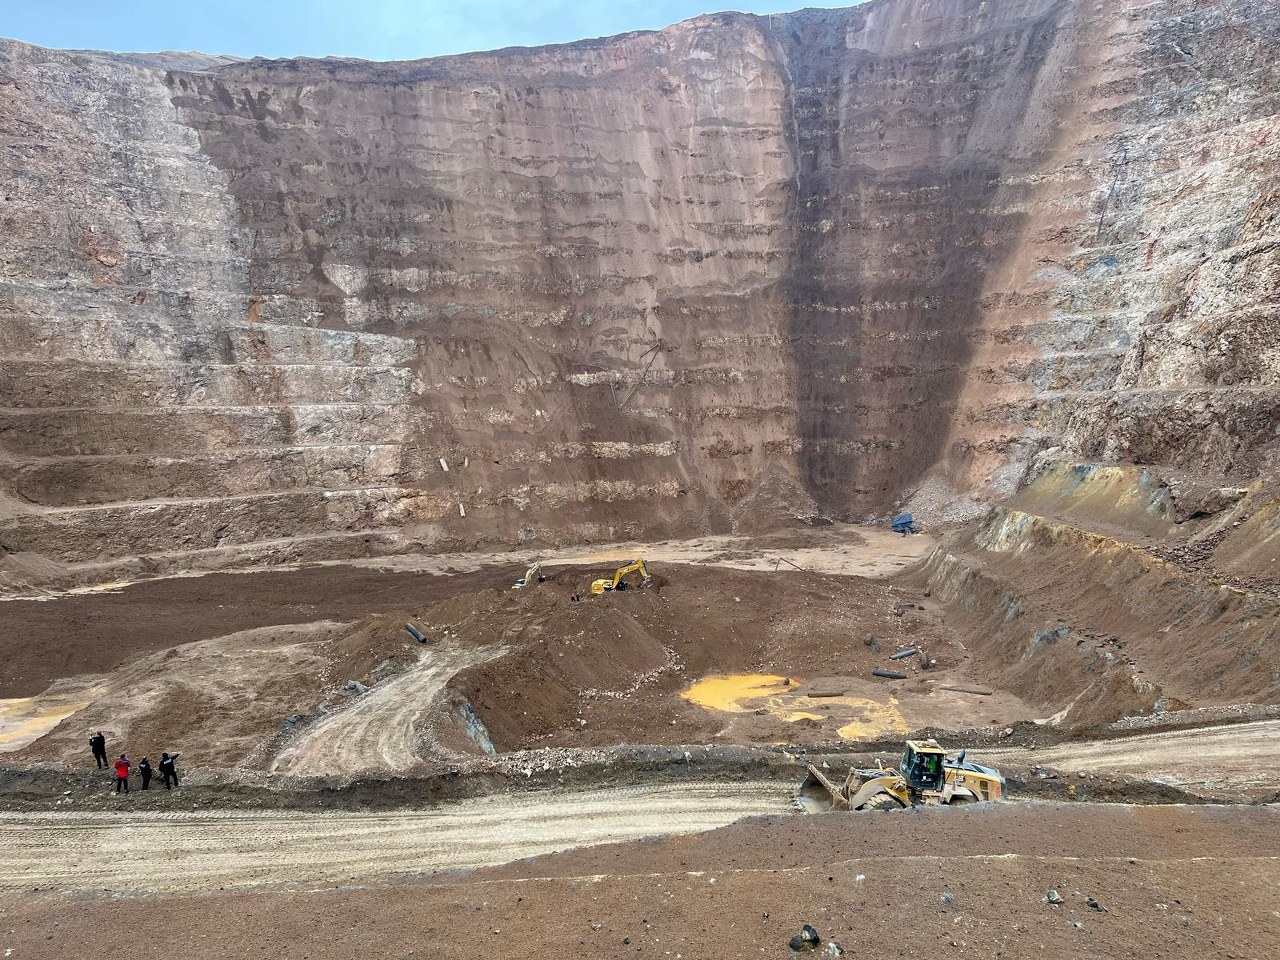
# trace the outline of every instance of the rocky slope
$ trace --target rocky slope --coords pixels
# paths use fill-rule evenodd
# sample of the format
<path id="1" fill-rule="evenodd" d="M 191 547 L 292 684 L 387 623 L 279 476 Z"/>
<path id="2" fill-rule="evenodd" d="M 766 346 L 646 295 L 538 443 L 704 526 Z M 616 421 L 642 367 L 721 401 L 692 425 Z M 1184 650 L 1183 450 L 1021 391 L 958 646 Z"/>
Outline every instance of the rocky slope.
<path id="1" fill-rule="evenodd" d="M 606 40 L 405 63 L 147 58 L 63 52 L 0 41 L 0 580 L 14 584 L 247 562 L 726 529 L 797 514 L 866 517 L 905 501 L 941 517 L 1014 490 L 1035 454 L 1148 463 L 1247 481 L 1276 467 L 1280 219 L 1280 11 L 1243 0 L 1092 3 L 1083 0 L 876 0 L 853 8 L 761 17 L 724 14 Z"/>

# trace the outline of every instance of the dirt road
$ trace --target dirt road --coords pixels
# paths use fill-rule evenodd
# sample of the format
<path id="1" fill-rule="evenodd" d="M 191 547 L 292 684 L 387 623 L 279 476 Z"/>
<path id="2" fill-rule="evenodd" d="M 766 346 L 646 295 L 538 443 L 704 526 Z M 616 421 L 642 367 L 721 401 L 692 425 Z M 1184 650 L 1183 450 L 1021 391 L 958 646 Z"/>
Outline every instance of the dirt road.
<path id="1" fill-rule="evenodd" d="M 809 534 L 805 539 L 814 543 L 805 545 L 798 539 L 784 545 L 773 544 L 768 537 L 714 536 L 649 544 L 627 543 L 554 556 L 544 561 L 547 566 L 608 564 L 633 556 L 643 556 L 650 562 L 699 564 L 745 570 L 765 571 L 800 569 L 828 575 L 879 578 L 887 577 L 924 558 L 938 545 L 939 537 L 928 534 L 904 537 L 883 529 L 842 525 L 826 529 L 825 535 Z"/>
<path id="2" fill-rule="evenodd" d="M 324 863 L 335 845 L 332 834 L 316 841 L 321 866 L 338 880 L 143 896 L 114 895 L 80 888 L 0 891 L 0 952 L 46 960 L 116 956 L 197 960 L 266 956 L 294 960 L 328 957 L 373 957 L 510 960 L 566 956 L 625 958 L 786 957 L 788 940 L 806 922 L 842 944 L 848 957 L 884 957 L 886 931 L 893 931 L 893 956 L 1109 960 L 1195 960 L 1270 957 L 1280 928 L 1274 894 L 1280 879 L 1280 809 L 1272 807 L 1164 807 L 1019 803 L 955 810 L 817 817 L 775 816 L 653 842 L 606 844 L 477 871 L 378 884 L 364 868 L 402 839 L 393 832 L 366 834 L 364 867 Z M 91 829 L 85 849 L 75 850 L 76 818 L 69 819 L 56 843 L 104 870 L 105 885 L 118 884 L 106 856 L 137 860 L 132 883 L 155 885 L 180 866 L 153 856 L 159 832 L 129 834 L 122 823 L 104 852 L 104 835 Z M 195 865 L 178 879 L 191 882 L 197 865 L 215 863 L 212 839 L 179 851 Z M 310 860 L 294 866 L 298 845 L 284 845 L 285 871 L 300 880 L 316 875 Z M 607 814 L 584 813 L 576 829 L 593 831 Z M 661 798 L 646 793 L 633 799 L 666 817 Z M 0 854 L 6 885 L 13 884 L 14 870 L 6 848 Z M 215 886 L 246 879 L 220 874 L 197 881 Z M 1061 906 L 1044 902 L 1048 889 L 1061 891 Z M 43 826 L 34 832 L 43 848 L 52 842 Z M 41 865 L 65 869 L 48 855 Z M 256 860 L 277 856 L 264 846 Z"/>
<path id="3" fill-rule="evenodd" d="M 309 814 L 294 812 L 144 814 L 118 813 L 0 814 L 0 892 L 38 888 L 159 891 L 200 890 L 279 882 L 335 882 L 398 873 L 471 868 L 593 844 L 651 836 L 701 832 L 749 815 L 786 812 L 790 803 L 790 787 L 770 782 L 715 784 L 693 782 L 687 784 L 484 798 L 417 813 L 365 814 Z"/>
<path id="4" fill-rule="evenodd" d="M 299 776 L 354 775 L 373 773 L 404 774 L 421 761 L 424 731 L 449 679 L 461 670 L 501 654 L 501 647 L 463 649 L 447 643 L 422 649 L 418 663 L 397 676 L 382 682 L 340 709 L 313 724 L 278 754 L 269 770 Z"/>
<path id="5" fill-rule="evenodd" d="M 1119 773 L 1162 781 L 1197 794 L 1218 798 L 1269 795 L 1280 789 L 1280 720 L 1152 733 L 1110 740 L 1069 743 L 1031 750 L 1023 748 L 995 748 L 982 750 L 983 758 L 994 763 L 1038 764 L 1072 772 L 1081 771 Z"/>

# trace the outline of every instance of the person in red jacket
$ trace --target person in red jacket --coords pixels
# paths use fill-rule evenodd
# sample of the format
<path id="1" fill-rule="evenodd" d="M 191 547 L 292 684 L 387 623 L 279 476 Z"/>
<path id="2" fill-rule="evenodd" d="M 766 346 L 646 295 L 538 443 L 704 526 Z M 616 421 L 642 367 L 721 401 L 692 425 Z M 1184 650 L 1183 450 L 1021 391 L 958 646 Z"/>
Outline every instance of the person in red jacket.
<path id="1" fill-rule="evenodd" d="M 128 779 L 130 767 L 130 763 L 126 755 L 122 754 L 119 759 L 115 762 L 114 767 L 116 775 L 116 790 L 117 794 L 122 792 L 127 794 L 129 791 Z"/>

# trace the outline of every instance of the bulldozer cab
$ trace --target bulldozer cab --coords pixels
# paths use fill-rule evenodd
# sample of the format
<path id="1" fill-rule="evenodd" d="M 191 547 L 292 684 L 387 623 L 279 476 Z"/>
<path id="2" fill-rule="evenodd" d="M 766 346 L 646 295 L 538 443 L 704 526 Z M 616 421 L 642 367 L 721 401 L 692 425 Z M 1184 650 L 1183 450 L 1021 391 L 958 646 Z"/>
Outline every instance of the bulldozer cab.
<path id="1" fill-rule="evenodd" d="M 945 784 L 945 772 L 944 767 L 945 751 L 934 740 L 920 741 L 907 740 L 901 763 L 900 772 L 912 793 L 924 791 L 941 791 Z"/>

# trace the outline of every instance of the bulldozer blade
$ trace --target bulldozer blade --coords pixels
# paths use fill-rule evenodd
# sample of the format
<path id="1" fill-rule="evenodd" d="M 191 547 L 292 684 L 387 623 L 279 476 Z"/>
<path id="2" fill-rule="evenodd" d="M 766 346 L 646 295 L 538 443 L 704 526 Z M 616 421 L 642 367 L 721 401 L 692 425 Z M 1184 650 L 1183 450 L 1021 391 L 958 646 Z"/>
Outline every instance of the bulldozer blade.
<path id="1" fill-rule="evenodd" d="M 805 812 L 817 813 L 848 809 L 848 802 L 840 788 L 835 785 L 817 768 L 811 764 L 807 766 L 807 776 L 800 786 L 796 798 L 796 805 Z"/>

